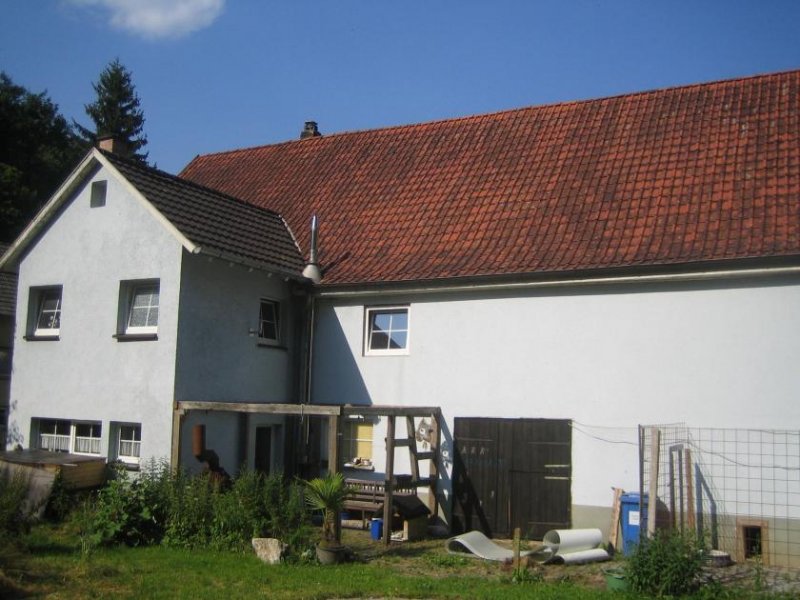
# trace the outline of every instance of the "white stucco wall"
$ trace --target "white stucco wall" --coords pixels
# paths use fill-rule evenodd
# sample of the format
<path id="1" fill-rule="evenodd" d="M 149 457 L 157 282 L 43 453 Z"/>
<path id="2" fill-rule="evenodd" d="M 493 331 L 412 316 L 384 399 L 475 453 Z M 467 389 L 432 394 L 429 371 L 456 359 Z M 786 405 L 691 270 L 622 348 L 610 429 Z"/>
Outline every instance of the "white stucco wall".
<path id="1" fill-rule="evenodd" d="M 13 444 L 31 447 L 31 417 L 102 421 L 102 455 L 107 454 L 111 421 L 142 423 L 142 457 L 168 457 L 170 450 L 178 303 L 182 246 L 130 193 L 123 183 L 101 168 L 79 189 L 40 238 L 32 245 L 20 265 L 9 427 Z M 111 336 L 116 333 L 121 280 L 160 279 L 160 304 L 157 341 L 119 342 Z M 30 287 L 63 285 L 60 337 L 59 341 L 27 341 L 22 338 L 26 334 Z M 90 209 L 90 181 L 108 179 L 107 205 Z"/>
<path id="2" fill-rule="evenodd" d="M 182 271 L 175 398 L 182 401 L 243 402 L 254 403 L 296 403 L 295 309 L 289 286 L 281 277 L 203 256 L 185 255 Z M 273 470 L 282 465 L 282 428 L 284 419 L 278 416 L 196 411 L 188 414 L 181 426 L 181 465 L 192 471 L 200 467 L 191 452 L 192 427 L 197 424 L 205 425 L 207 446 L 218 454 L 222 467 L 232 475 L 244 464 L 254 467 L 255 426 L 274 425 L 272 460 Z M 280 340 L 278 345 L 260 344 L 257 337 L 261 297 L 279 302 Z M 241 447 L 247 450 L 241 457 Z"/>
<path id="3" fill-rule="evenodd" d="M 800 280 L 796 279 L 553 289 L 503 296 L 412 296 L 349 301 L 322 300 L 319 307 L 312 397 L 315 402 L 440 405 L 447 421 L 446 442 L 455 416 L 574 419 L 572 503 L 584 506 L 611 506 L 611 486 L 638 489 L 637 424 L 685 422 L 691 426 L 800 429 L 800 312 Z M 363 356 L 364 305 L 410 304 L 410 353 L 406 356 Z M 383 432 L 375 431 L 376 468 L 383 469 Z"/>

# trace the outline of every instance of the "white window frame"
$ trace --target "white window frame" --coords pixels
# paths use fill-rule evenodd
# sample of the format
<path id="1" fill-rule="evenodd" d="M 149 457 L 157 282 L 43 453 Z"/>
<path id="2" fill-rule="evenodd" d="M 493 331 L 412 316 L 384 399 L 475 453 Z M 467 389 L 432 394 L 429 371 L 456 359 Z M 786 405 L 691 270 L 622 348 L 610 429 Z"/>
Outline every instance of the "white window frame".
<path id="1" fill-rule="evenodd" d="M 116 423 L 115 442 L 115 458 L 124 463 L 134 465 L 139 465 L 141 458 L 141 424 L 137 423 Z M 131 428 L 134 433 L 133 439 L 123 439 L 123 428 Z M 135 449 L 135 453 L 131 453 L 123 452 L 123 444 L 129 444 L 131 451 Z M 138 436 L 138 440 L 134 438 Z"/>
<path id="2" fill-rule="evenodd" d="M 280 302 L 272 298 L 262 297 L 259 303 L 258 336 L 258 342 L 262 344 L 275 345 L 279 345 L 281 338 L 281 310 Z M 275 318 L 275 327 L 276 337 L 274 338 L 263 336 L 263 325 L 265 321 L 263 318 L 263 307 L 266 303 L 273 307 Z"/>
<path id="3" fill-rule="evenodd" d="M 122 287 L 125 300 L 124 303 L 124 313 L 122 316 L 122 333 L 126 335 L 140 335 L 157 334 L 158 330 L 158 321 L 160 320 L 160 280 L 145 280 L 141 281 L 135 281 L 123 282 Z M 135 300 L 138 293 L 153 289 L 156 291 L 158 304 L 154 305 L 150 304 L 147 306 L 148 314 L 154 307 L 159 313 L 157 316 L 155 325 L 135 326 L 130 324 L 134 309 Z"/>
<path id="4" fill-rule="evenodd" d="M 31 291 L 33 301 L 36 307 L 33 316 L 34 321 L 32 331 L 34 336 L 43 338 L 52 337 L 58 337 L 60 334 L 60 328 L 63 306 L 63 288 L 60 286 L 50 286 L 52 287 L 33 288 Z M 47 312 L 52 312 L 57 315 L 58 327 L 39 327 L 45 310 L 44 305 L 46 300 L 57 295 L 57 301 L 56 310 Z"/>
<path id="5" fill-rule="evenodd" d="M 37 447 L 45 450 L 90 456 L 100 456 L 102 449 L 102 434 L 103 430 L 102 423 L 98 421 L 71 421 L 67 419 L 39 418 L 37 425 L 38 429 L 37 436 Z M 43 433 L 42 428 L 45 423 L 55 423 L 58 431 L 58 424 L 66 425 L 69 433 Z M 92 428 L 97 428 L 97 435 L 78 436 L 78 426 L 88 426 Z M 78 447 L 87 445 L 91 446 L 89 450 Z"/>
<path id="6" fill-rule="evenodd" d="M 365 356 L 409 355 L 410 345 L 411 314 L 410 305 L 395 305 L 391 306 L 379 306 L 365 307 L 364 318 L 363 351 Z M 390 336 L 393 331 L 405 331 L 406 337 L 406 342 L 404 348 L 372 348 L 371 343 L 373 331 L 372 327 L 373 321 L 373 315 L 384 313 L 398 313 L 405 312 L 406 318 L 406 330 L 389 328 L 388 332 Z"/>

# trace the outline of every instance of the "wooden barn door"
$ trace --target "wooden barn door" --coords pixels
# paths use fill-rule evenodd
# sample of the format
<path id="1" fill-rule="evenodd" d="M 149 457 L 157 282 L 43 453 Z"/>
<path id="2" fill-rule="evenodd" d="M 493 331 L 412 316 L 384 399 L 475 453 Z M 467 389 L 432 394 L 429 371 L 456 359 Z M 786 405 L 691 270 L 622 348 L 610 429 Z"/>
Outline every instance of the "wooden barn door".
<path id="1" fill-rule="evenodd" d="M 571 486 L 571 428 L 569 420 L 470 418 L 456 418 L 454 429 L 454 493 L 453 524 L 456 531 L 480 530 L 491 536 L 510 536 L 515 527 L 521 527 L 524 536 L 539 540 L 548 529 L 570 528 Z"/>

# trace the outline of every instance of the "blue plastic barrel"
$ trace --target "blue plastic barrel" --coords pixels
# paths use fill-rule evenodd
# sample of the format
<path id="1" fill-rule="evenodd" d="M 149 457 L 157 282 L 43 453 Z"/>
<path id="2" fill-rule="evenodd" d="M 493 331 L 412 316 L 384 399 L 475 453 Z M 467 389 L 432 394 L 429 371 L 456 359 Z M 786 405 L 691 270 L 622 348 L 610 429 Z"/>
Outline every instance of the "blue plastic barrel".
<path id="1" fill-rule="evenodd" d="M 646 528 L 648 497 L 645 493 L 640 514 L 640 493 L 625 493 L 620 497 L 622 528 L 622 548 L 624 556 L 629 556 L 639 542 L 641 529 L 642 527 Z"/>
<path id="2" fill-rule="evenodd" d="M 379 518 L 372 518 L 370 527 L 371 537 L 372 540 L 379 540 L 382 538 L 383 530 L 383 519 Z"/>

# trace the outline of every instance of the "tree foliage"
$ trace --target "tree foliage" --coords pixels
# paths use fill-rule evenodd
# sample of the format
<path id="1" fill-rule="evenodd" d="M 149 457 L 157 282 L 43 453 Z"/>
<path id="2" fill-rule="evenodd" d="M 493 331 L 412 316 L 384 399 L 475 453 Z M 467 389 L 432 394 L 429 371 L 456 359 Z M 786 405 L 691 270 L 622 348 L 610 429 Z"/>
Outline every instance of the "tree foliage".
<path id="1" fill-rule="evenodd" d="M 126 144 L 129 150 L 129 157 L 146 163 L 148 154 L 139 151 L 147 145 L 147 138 L 143 131 L 145 119 L 140 106 L 140 100 L 132 80 L 132 73 L 116 58 L 102 72 L 93 87 L 97 97 L 94 103 L 85 105 L 85 111 L 95 125 L 94 132 L 74 121 L 74 125 L 84 140 L 95 145 L 98 139 L 110 136 Z"/>
<path id="2" fill-rule="evenodd" d="M 45 92 L 35 94 L 14 83 L 5 72 L 0 72 L 0 241 L 11 241 L 22 229 L 70 172 L 86 149 L 65 118 L 59 114 L 57 105 L 52 102 Z"/>

